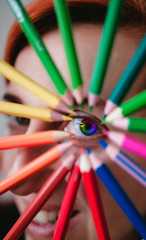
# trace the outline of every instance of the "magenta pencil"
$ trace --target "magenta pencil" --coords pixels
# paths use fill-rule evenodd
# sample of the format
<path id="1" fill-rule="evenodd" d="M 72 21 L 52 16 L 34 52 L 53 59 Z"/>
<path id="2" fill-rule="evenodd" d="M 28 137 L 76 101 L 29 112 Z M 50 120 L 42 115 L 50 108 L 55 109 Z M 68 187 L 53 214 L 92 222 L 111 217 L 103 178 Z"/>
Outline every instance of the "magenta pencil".
<path id="1" fill-rule="evenodd" d="M 63 240 L 65 237 L 69 223 L 72 212 L 78 189 L 81 177 L 81 175 L 78 160 L 75 164 L 69 179 L 66 189 L 61 207 L 59 217 L 57 223 L 56 229 L 53 238 L 53 240 Z"/>
<path id="2" fill-rule="evenodd" d="M 85 149 L 82 149 L 82 151 L 80 161 L 80 169 L 82 176 L 86 192 L 89 203 L 92 213 L 96 230 L 98 239 L 101 240 L 110 240 L 110 238 L 106 221 L 102 204 L 98 187 L 95 176 L 95 174 L 94 170 L 93 170 L 89 159 L 87 153 L 86 155 Z"/>
<path id="3" fill-rule="evenodd" d="M 50 176 L 39 191 L 33 200 L 16 222 L 8 233 L 5 237 L 4 240 L 14 240 L 19 239 L 19 238 L 24 231 L 28 225 L 33 219 L 45 203 L 56 188 L 66 175 L 71 169 L 75 161 L 76 156 L 74 155 L 76 154 L 72 154 L 60 163 L 53 173 Z"/>
<path id="4" fill-rule="evenodd" d="M 111 131 L 103 130 L 103 133 L 111 140 L 117 145 L 134 153 L 144 158 L 146 158 L 146 144 L 130 136 L 129 136 L 126 134 L 113 131 Z"/>

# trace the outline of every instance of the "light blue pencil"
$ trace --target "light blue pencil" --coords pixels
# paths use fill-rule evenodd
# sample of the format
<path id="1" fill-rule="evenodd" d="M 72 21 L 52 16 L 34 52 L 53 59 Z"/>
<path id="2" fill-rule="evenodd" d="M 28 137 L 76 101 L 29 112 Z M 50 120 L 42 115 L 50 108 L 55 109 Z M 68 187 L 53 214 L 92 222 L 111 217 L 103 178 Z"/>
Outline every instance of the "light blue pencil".
<path id="1" fill-rule="evenodd" d="M 146 239 L 146 223 L 136 208 L 123 189 L 105 163 L 102 162 L 102 160 L 98 159 L 97 155 L 90 150 L 92 149 L 87 148 L 87 151 L 89 155 L 92 165 L 93 169 L 104 184 L 115 200 L 128 218 L 135 228 L 138 231 L 142 238 Z"/>

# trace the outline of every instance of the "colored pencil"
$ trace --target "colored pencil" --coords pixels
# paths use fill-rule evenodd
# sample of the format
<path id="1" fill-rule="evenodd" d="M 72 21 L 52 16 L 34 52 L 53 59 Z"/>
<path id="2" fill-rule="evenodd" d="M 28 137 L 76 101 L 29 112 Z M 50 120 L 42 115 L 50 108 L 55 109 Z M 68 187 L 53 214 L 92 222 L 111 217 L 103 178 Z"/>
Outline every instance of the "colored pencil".
<path id="1" fill-rule="evenodd" d="M 73 98 L 70 92 L 67 88 L 67 86 L 62 77 L 51 57 L 46 48 L 39 34 L 35 28 L 31 20 L 22 4 L 19 0 L 7 0 L 7 2 L 11 10 L 15 16 L 21 27 L 24 33 L 30 44 L 34 49 L 41 61 L 45 68 L 47 72 L 50 76 L 57 90 L 61 96 L 64 101 L 71 106 L 74 103 Z"/>
<path id="2" fill-rule="evenodd" d="M 65 104 L 61 101 L 61 98 L 51 92 L 36 82 L 32 80 L 28 77 L 17 70 L 12 66 L 6 62 L 2 60 L 0 60 L 0 72 L 4 77 L 22 87 L 30 92 L 36 96 L 44 102 L 49 106 L 54 109 L 60 110 L 64 112 L 68 112 L 75 115 L 74 111 L 73 111 Z"/>
<path id="3" fill-rule="evenodd" d="M 80 169 L 82 176 L 85 189 L 89 203 L 93 217 L 96 230 L 98 239 L 101 240 L 109 240 L 110 238 L 106 221 L 102 204 L 98 187 L 96 179 L 94 170 L 93 170 L 87 154 L 85 151 L 85 149 L 82 149 L 80 160 Z"/>
<path id="4" fill-rule="evenodd" d="M 122 8 L 124 3 L 124 0 L 119 1 L 115 0 L 113 0 L 109 2 L 109 6 L 108 7 L 104 25 L 100 43 L 98 51 L 92 76 L 90 86 L 88 98 L 89 110 L 91 111 L 92 109 L 99 100 L 99 96 L 101 93 L 103 86 L 104 80 L 110 57 L 113 44 L 118 26 Z"/>
<path id="5" fill-rule="evenodd" d="M 146 119 L 142 118 L 127 117 L 123 118 L 120 118 L 113 121 L 109 122 L 113 126 L 117 128 L 119 128 L 125 130 L 139 132 L 146 132 Z"/>
<path id="6" fill-rule="evenodd" d="M 38 119 L 44 121 L 53 122 L 64 121 L 68 121 L 73 120 L 73 119 L 67 116 L 61 114 L 57 112 L 53 111 L 50 109 L 41 108 L 37 107 L 30 106 L 16 103 L 0 101 L 0 113 L 1 113 L 9 115 L 17 116 L 25 118 L 31 118 Z"/>
<path id="7" fill-rule="evenodd" d="M 145 239 L 146 239 L 146 223 L 136 208 L 133 203 L 128 196 L 110 170 L 106 164 L 102 162 L 94 152 L 89 149 L 88 152 L 93 168 L 98 176 L 104 184 L 115 200 L 128 218 L 140 235 Z"/>
<path id="8" fill-rule="evenodd" d="M 62 131 L 50 130 L 49 131 L 45 131 L 37 132 L 29 134 L 23 134 L 11 136 L 5 137 L 1 137 L 0 140 L 0 150 L 10 149 L 14 148 L 27 147 L 37 146 L 40 145 L 51 144 L 62 141 L 63 140 L 73 135 L 72 133 Z"/>
<path id="9" fill-rule="evenodd" d="M 62 203 L 60 211 L 59 216 L 56 227 L 55 232 L 53 238 L 53 240 L 62 240 L 65 238 L 65 234 L 66 234 L 73 208 L 80 182 L 81 178 L 81 174 L 80 172 L 79 165 L 78 161 L 77 161 L 74 166 L 69 179 L 65 192 Z"/>
<path id="10" fill-rule="evenodd" d="M 131 86 L 135 80 L 140 70 L 145 62 L 146 58 L 146 34 L 141 41 L 134 55 L 130 61 L 121 77 L 116 85 L 113 90 L 106 103 L 104 111 L 104 116 L 109 114 L 115 108 L 121 103 Z"/>
<path id="11" fill-rule="evenodd" d="M 6 236 L 5 236 L 4 240 L 14 240 L 19 239 L 19 238 L 24 231 L 28 225 L 33 219 L 41 209 L 50 196 L 54 191 L 59 184 L 64 178 L 66 175 L 71 169 L 74 163 L 75 159 L 75 155 L 73 154 L 69 156 L 66 159 L 61 162 L 55 170 L 49 177 L 39 191 L 33 200 L 28 206 L 25 210 L 21 215 L 17 221 L 13 226 Z"/>
<path id="12" fill-rule="evenodd" d="M 144 158 L 146 158 L 146 143 L 144 143 L 130 136 L 129 136 L 126 134 L 118 132 L 112 131 L 103 130 L 104 135 L 105 135 L 117 145 L 122 148 L 126 149 Z"/>
<path id="13" fill-rule="evenodd" d="M 145 169 L 144 169 L 137 163 L 126 154 L 123 151 L 119 150 L 119 148 L 112 144 L 109 144 L 102 140 L 98 140 L 98 142 L 100 145 L 105 151 L 111 160 L 119 166 L 125 171 L 132 177 L 142 185 L 145 187 L 146 187 L 146 173 Z"/>
<path id="14" fill-rule="evenodd" d="M 120 105 L 116 108 L 105 118 L 105 122 L 109 122 L 114 120 L 118 118 L 124 117 L 144 107 L 145 107 L 146 103 L 146 90 L 143 91 L 135 96 L 131 98 L 122 104 Z"/>
<path id="15" fill-rule="evenodd" d="M 70 148 L 77 143 L 75 142 L 77 141 L 73 140 L 72 141 L 59 144 L 55 146 L 32 161 L 23 167 L 15 173 L 10 176 L 9 176 L 0 182 L 0 195 L 9 190 L 17 185 L 21 183 L 28 178 L 39 172 L 51 164 L 56 161 Z"/>
<path id="16" fill-rule="evenodd" d="M 70 17 L 66 0 L 58 1 L 59 0 L 54 0 L 54 3 L 56 15 L 57 16 L 58 24 L 61 34 L 63 41 L 67 59 L 70 75 L 72 82 L 73 91 L 72 92 L 77 103 L 80 104 L 83 102 L 83 91 L 82 86 L 83 84 L 80 70 L 75 47 L 72 30 L 71 21 Z"/>

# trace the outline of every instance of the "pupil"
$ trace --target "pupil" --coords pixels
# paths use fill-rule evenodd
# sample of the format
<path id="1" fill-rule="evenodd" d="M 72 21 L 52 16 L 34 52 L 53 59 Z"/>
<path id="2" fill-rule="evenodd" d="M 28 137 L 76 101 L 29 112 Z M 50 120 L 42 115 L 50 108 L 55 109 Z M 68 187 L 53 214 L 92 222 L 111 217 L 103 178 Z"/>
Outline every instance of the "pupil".
<path id="1" fill-rule="evenodd" d="M 86 123 L 85 126 L 85 127 L 88 131 L 92 126 L 90 123 Z"/>

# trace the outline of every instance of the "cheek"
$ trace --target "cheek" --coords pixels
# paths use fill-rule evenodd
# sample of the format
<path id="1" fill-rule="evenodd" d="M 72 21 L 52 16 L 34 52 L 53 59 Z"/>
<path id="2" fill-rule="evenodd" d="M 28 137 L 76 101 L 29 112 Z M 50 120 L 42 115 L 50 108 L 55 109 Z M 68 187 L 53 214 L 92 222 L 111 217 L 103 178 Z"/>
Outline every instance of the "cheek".
<path id="1" fill-rule="evenodd" d="M 3 171 L 6 176 L 10 170 L 13 166 L 15 162 L 16 155 L 17 149 L 13 149 L 9 150 L 6 150 L 2 152 L 2 171 Z"/>

